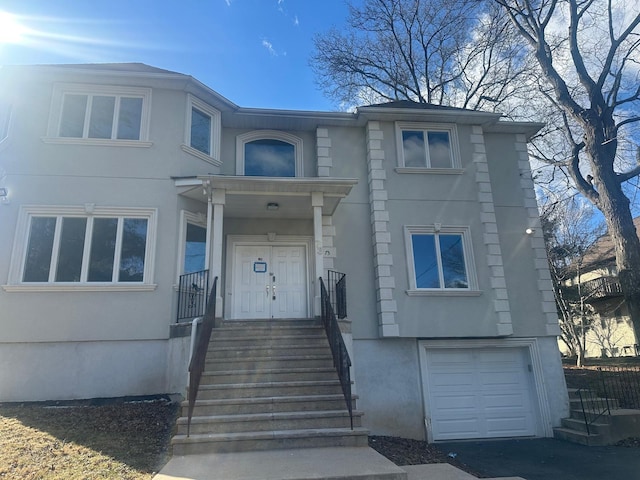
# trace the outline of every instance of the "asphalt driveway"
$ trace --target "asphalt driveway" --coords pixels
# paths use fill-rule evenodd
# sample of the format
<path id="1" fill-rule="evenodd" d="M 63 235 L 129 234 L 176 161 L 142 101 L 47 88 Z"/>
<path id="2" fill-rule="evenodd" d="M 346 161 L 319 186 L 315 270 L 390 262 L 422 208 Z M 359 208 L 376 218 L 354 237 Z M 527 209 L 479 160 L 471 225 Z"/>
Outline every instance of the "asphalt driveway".
<path id="1" fill-rule="evenodd" d="M 623 480 L 640 479 L 640 448 L 618 447 L 613 446 L 599 447 L 587 447 L 559 440 L 540 439 L 452 442 L 437 444 L 443 451 L 456 455 L 456 459 L 467 465 L 477 472 L 488 477 L 498 477 L 519 476 L 529 480 Z"/>

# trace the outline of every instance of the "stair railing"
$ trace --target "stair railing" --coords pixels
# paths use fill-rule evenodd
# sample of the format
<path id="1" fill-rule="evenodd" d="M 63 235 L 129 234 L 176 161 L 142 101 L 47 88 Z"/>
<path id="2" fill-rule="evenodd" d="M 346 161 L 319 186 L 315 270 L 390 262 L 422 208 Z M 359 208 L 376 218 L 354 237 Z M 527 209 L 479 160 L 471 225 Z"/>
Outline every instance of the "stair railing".
<path id="1" fill-rule="evenodd" d="M 188 403 L 187 436 L 190 436 L 190 426 L 193 413 L 202 375 L 204 371 L 206 356 L 212 331 L 215 324 L 217 285 L 218 277 L 215 276 L 203 320 L 200 324 L 196 334 L 195 347 L 192 355 L 190 359 L 189 370 Z"/>
<path id="2" fill-rule="evenodd" d="M 207 293 L 209 290 L 209 269 L 180 275 L 179 279 L 178 290 L 177 313 L 177 322 L 187 319 L 191 319 L 205 315 L 207 304 Z"/>
<path id="3" fill-rule="evenodd" d="M 335 313 L 338 319 L 343 319 L 347 317 L 346 274 L 337 271 L 329 270 L 328 273 L 327 284 L 327 288 L 331 303 Z"/>
<path id="4" fill-rule="evenodd" d="M 332 353 L 334 366 L 338 374 L 343 393 L 348 411 L 350 416 L 351 428 L 353 431 L 353 406 L 351 390 L 351 381 L 350 372 L 351 362 L 331 301 L 329 294 L 322 278 L 320 276 L 319 280 L 321 289 L 321 318 Z"/>

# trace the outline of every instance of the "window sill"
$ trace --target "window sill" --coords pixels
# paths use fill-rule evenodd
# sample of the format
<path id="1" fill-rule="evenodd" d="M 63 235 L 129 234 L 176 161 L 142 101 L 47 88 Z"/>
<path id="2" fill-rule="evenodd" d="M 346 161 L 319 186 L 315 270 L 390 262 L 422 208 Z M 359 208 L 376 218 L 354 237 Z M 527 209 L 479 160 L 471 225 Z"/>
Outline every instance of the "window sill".
<path id="1" fill-rule="evenodd" d="M 218 167 L 223 166 L 221 161 L 202 152 L 192 147 L 185 144 L 181 144 L 182 150 L 189 154 L 194 156 L 206 162 Z"/>
<path id="2" fill-rule="evenodd" d="M 147 148 L 153 146 L 152 142 L 136 140 L 89 139 L 81 138 L 44 137 L 40 138 L 44 143 L 51 144 L 74 145 L 83 145 L 119 147 L 132 147 Z"/>
<path id="3" fill-rule="evenodd" d="M 396 167 L 395 169 L 396 173 L 403 174 L 436 174 L 455 175 L 459 175 L 464 173 L 464 169 L 458 168 L 434 168 L 412 167 Z"/>
<path id="4" fill-rule="evenodd" d="M 2 289 L 7 292 L 23 292 L 27 293 L 34 292 L 125 292 L 138 292 L 153 291 L 157 288 L 157 284 L 70 284 L 30 284 L 2 285 Z"/>
<path id="5" fill-rule="evenodd" d="M 409 296 L 441 296 L 464 297 L 473 297 L 480 296 L 483 292 L 478 290 L 438 289 L 433 289 L 431 290 L 406 290 L 406 294 Z"/>

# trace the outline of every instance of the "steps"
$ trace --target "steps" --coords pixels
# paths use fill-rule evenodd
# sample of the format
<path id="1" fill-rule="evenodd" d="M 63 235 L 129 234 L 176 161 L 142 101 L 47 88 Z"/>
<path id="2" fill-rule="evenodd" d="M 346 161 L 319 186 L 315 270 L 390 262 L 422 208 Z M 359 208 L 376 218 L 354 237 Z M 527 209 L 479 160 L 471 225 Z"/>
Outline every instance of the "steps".
<path id="1" fill-rule="evenodd" d="M 640 435 L 640 410 L 633 410 L 619 409 L 617 399 L 607 399 L 597 398 L 581 401 L 577 389 L 569 388 L 570 417 L 561 420 L 561 427 L 554 428 L 554 437 L 560 439 L 588 446 L 595 446 L 612 445 L 625 438 Z M 609 403 L 610 413 L 601 415 L 600 405 Z M 585 417 L 589 422 L 588 433 L 585 421 Z M 585 411 L 583 412 L 583 403 Z"/>
<path id="2" fill-rule="evenodd" d="M 252 451 L 280 449 L 345 446 L 354 447 L 366 447 L 368 433 L 361 425 L 362 412 L 354 411 L 354 430 L 350 426 L 350 419 L 324 331 L 318 322 L 311 320 L 276 320 L 272 321 L 225 321 L 213 331 L 191 424 L 190 436 L 187 438 L 187 401 L 182 404 L 182 416 L 177 423 L 177 432 L 172 441 L 174 455 Z"/>

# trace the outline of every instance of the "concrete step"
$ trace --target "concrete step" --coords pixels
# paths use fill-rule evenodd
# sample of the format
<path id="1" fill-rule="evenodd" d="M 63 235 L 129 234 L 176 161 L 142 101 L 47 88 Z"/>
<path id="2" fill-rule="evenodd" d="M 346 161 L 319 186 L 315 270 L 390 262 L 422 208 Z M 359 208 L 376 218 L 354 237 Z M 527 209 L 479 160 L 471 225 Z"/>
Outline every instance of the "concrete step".
<path id="1" fill-rule="evenodd" d="M 584 422 L 585 418 L 590 421 L 594 421 L 604 416 L 608 415 L 608 411 L 603 411 L 601 408 L 589 409 L 582 410 L 578 405 L 577 409 L 576 406 L 571 406 L 570 414 L 570 418 L 578 420 Z"/>
<path id="2" fill-rule="evenodd" d="M 221 335 L 221 332 L 214 332 L 209 347 L 209 351 L 214 350 L 220 346 L 240 348 L 246 348 L 288 346 L 294 345 L 297 346 L 311 346 L 328 347 L 328 340 L 322 331 L 319 335 L 271 335 L 257 336 Z"/>
<path id="3" fill-rule="evenodd" d="M 250 370 L 210 371 L 204 371 L 201 381 L 201 385 L 214 385 L 244 383 L 277 382 L 300 381 L 320 381 L 335 380 L 337 376 L 336 370 L 331 366 L 320 368 L 316 367 L 306 368 L 265 368 Z"/>
<path id="4" fill-rule="evenodd" d="M 217 359 L 242 359 L 250 356 L 254 358 L 259 358 L 288 355 L 293 356 L 300 355 L 304 356 L 315 355 L 323 355 L 330 354 L 330 350 L 328 345 L 313 346 L 297 345 L 293 344 L 289 345 L 261 346 L 230 346 L 218 344 L 207 351 L 207 361 L 214 361 Z"/>
<path id="5" fill-rule="evenodd" d="M 194 417 L 192 418 L 190 430 L 190 434 L 221 433 L 234 433 L 256 431 L 269 431 L 334 428 L 350 428 L 350 417 L 346 410 L 329 411 L 288 412 L 239 415 L 229 415 Z M 187 417 L 180 417 L 177 422 L 177 434 L 187 434 Z M 362 412 L 355 411 L 354 416 L 354 427 L 362 427 Z"/>
<path id="6" fill-rule="evenodd" d="M 172 438 L 173 455 L 182 455 L 201 454 L 215 452 L 220 453 L 300 448 L 314 448 L 342 446 L 347 447 L 365 447 L 368 443 L 368 430 L 361 428 L 337 428 L 335 429 L 313 429 L 255 432 L 247 432 L 224 434 L 193 434 L 189 437 L 182 435 L 177 435 Z"/>
<path id="7" fill-rule="evenodd" d="M 285 351 L 269 356 L 256 357 L 250 352 L 243 357 L 234 356 L 232 357 L 219 357 L 213 358 L 207 357 L 205 364 L 205 372 L 234 371 L 240 372 L 245 371 L 252 371 L 265 369 L 308 368 L 333 368 L 333 360 L 330 352 L 326 351 L 320 354 L 295 354 Z"/>
<path id="8" fill-rule="evenodd" d="M 562 427 L 568 429 L 580 432 L 587 433 L 587 427 L 584 421 L 585 420 L 581 420 L 573 418 L 563 418 L 561 421 Z M 608 434 L 611 427 L 609 423 L 607 423 L 607 417 L 600 417 L 599 421 L 589 424 L 589 433 L 596 434 Z"/>
<path id="9" fill-rule="evenodd" d="M 271 319 L 263 320 L 224 320 L 218 328 L 236 328 L 250 331 L 263 330 L 296 329 L 315 328 L 322 328 L 322 325 L 319 319 L 310 319 L 279 319 L 275 320 Z"/>
<path id="10" fill-rule="evenodd" d="M 280 396 L 250 398 L 206 400 L 197 400 L 194 407 L 194 416 L 204 416 L 238 414 L 273 413 L 278 412 L 312 411 L 335 410 L 346 410 L 346 403 L 343 394 L 334 395 Z M 188 401 L 182 403 L 183 411 L 182 416 L 187 416 Z M 354 409 L 356 408 L 354 396 Z"/>
<path id="11" fill-rule="evenodd" d="M 313 448 L 301 450 L 283 450 L 227 453 L 213 453 L 205 455 L 191 456 L 173 456 L 153 480 L 162 480 L 192 479 L 203 480 L 281 480 L 285 477 L 291 480 L 407 480 L 408 476 L 405 470 L 397 466 L 369 447 L 330 447 L 328 448 Z M 462 478 L 445 472 L 449 475 L 423 475 L 411 477 L 417 479 L 445 479 L 452 480 Z M 435 466 L 449 464 L 435 464 L 422 466 L 429 468 Z M 286 464 L 286 472 L 282 469 Z"/>
<path id="12" fill-rule="evenodd" d="M 214 385 L 206 385 L 201 383 L 198 395 L 198 400 L 219 399 L 248 398 L 280 396 L 335 395 L 343 393 L 339 380 L 328 380 L 326 381 L 301 381 L 279 382 L 249 383 L 245 383 Z"/>
<path id="13" fill-rule="evenodd" d="M 599 409 L 604 408 L 608 405 L 610 409 L 614 409 L 618 408 L 619 404 L 619 400 L 614 398 L 588 397 L 583 398 L 581 401 L 580 397 L 569 399 L 570 409 L 581 409 L 584 404 L 584 408 L 593 409 L 591 408 Z"/>
<path id="14" fill-rule="evenodd" d="M 587 434 L 587 433 L 561 427 L 557 427 L 553 429 L 555 438 L 588 446 L 600 446 L 606 444 L 602 435 L 598 434 Z"/>

